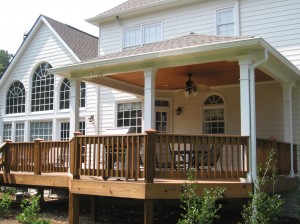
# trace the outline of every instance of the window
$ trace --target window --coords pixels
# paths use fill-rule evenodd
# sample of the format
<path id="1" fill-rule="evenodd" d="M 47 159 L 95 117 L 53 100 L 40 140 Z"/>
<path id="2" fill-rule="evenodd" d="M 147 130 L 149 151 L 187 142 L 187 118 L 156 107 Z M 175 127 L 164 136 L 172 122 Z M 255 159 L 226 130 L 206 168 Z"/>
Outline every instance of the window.
<path id="1" fill-rule="evenodd" d="M 30 123 L 30 141 L 32 141 L 37 138 L 40 138 L 46 141 L 51 140 L 52 140 L 52 122 L 33 122 L 35 123 Z"/>
<path id="2" fill-rule="evenodd" d="M 65 78 L 62 83 L 60 89 L 60 107 L 58 108 L 63 109 L 69 109 L 70 103 L 70 81 L 66 78 Z"/>
<path id="3" fill-rule="evenodd" d="M 10 123 L 7 123 L 3 124 L 3 142 L 7 139 L 13 140 L 12 139 L 12 124 Z"/>
<path id="4" fill-rule="evenodd" d="M 24 142 L 24 137 L 25 131 L 24 133 L 25 125 L 24 123 L 16 123 L 15 136 L 15 141 L 18 142 Z"/>
<path id="5" fill-rule="evenodd" d="M 80 89 L 80 105 L 81 109 L 82 107 L 86 107 L 86 84 L 83 82 L 81 82 Z"/>
<path id="6" fill-rule="evenodd" d="M 124 30 L 123 35 L 123 45 L 124 49 L 126 49 L 144 44 L 146 44 L 155 42 L 163 40 L 162 39 L 162 23 L 158 22 L 160 23 L 155 23 L 151 24 L 143 25 L 136 27 L 131 28 Z"/>
<path id="7" fill-rule="evenodd" d="M 205 100 L 203 108 L 203 133 L 206 134 L 224 134 L 225 132 L 225 106 L 224 101 L 220 96 L 216 95 L 211 95 Z"/>
<path id="8" fill-rule="evenodd" d="M 169 132 L 169 108 L 170 104 L 169 100 L 155 100 L 156 112 L 156 119 L 155 117 L 156 123 L 156 130 L 160 132 L 165 133 Z"/>
<path id="9" fill-rule="evenodd" d="M 62 140 L 69 140 L 70 132 L 70 122 L 63 122 L 61 123 L 60 138 Z M 86 122 L 82 121 L 80 122 L 79 123 L 79 130 L 84 136 L 85 134 L 85 123 Z"/>
<path id="10" fill-rule="evenodd" d="M 47 69 L 52 68 L 50 64 L 46 63 L 42 63 L 35 71 L 32 81 L 32 91 L 31 110 L 32 112 L 41 111 L 53 110 L 54 82 L 54 75 L 49 73 L 48 73 Z"/>
<path id="11" fill-rule="evenodd" d="M 218 10 L 217 13 L 217 35 L 229 36 L 233 36 L 234 34 L 234 12 L 233 8 L 229 8 L 227 9 Z"/>
<path id="12" fill-rule="evenodd" d="M 65 78 L 62 83 L 60 89 L 60 104 L 59 108 L 62 109 L 69 109 L 70 105 L 70 83 L 69 79 Z M 81 82 L 80 87 L 80 107 L 85 107 L 86 97 L 86 84 L 83 82 Z"/>
<path id="13" fill-rule="evenodd" d="M 142 106 L 141 102 L 129 102 L 127 103 L 119 103 L 117 106 L 117 127 L 130 127 L 135 128 L 136 133 L 141 133 L 142 131 Z"/>
<path id="14" fill-rule="evenodd" d="M 9 87 L 6 98 L 6 114 L 23 113 L 25 112 L 25 89 L 22 83 L 18 81 L 16 81 Z"/>

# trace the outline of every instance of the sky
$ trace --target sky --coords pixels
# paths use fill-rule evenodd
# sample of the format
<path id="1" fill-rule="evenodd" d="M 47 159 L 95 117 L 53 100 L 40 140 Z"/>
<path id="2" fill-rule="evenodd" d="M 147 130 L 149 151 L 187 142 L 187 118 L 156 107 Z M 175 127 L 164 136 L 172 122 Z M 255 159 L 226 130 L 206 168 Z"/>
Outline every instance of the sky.
<path id="1" fill-rule="evenodd" d="M 40 15 L 41 14 L 84 31 L 93 35 L 98 36 L 98 31 L 97 27 L 86 22 L 85 19 L 93 17 L 101 13 L 126 1 L 127 0 L 0 0 L 0 50 L 6 50 L 11 54 L 15 54 L 23 41 L 23 35 L 30 30 Z"/>

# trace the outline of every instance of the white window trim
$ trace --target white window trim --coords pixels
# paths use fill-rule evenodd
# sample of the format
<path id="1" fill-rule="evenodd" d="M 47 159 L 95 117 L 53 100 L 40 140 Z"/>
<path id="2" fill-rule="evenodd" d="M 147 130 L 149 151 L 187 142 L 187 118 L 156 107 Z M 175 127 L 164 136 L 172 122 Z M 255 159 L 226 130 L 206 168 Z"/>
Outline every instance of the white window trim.
<path id="1" fill-rule="evenodd" d="M 155 42 L 145 43 L 144 42 L 144 28 L 148 26 L 159 24 L 161 25 L 161 33 L 160 40 L 158 41 L 162 41 L 164 38 L 164 30 L 163 21 L 155 21 L 157 22 L 144 23 L 142 24 L 129 27 L 123 29 L 122 34 L 122 46 L 123 50 L 128 50 L 132 48 L 139 47 L 137 46 L 142 46 L 146 44 L 154 43 Z M 139 28 L 141 33 L 141 43 L 137 45 L 126 47 L 125 44 L 125 40 L 124 36 L 126 31 L 133 29 L 136 29 Z"/>
<path id="2" fill-rule="evenodd" d="M 229 9 L 232 9 L 233 13 L 233 23 L 234 31 L 233 35 L 235 36 L 239 35 L 239 29 L 236 28 L 239 27 L 239 21 L 238 17 L 239 18 L 238 14 L 239 10 L 237 10 L 238 4 L 236 4 L 230 7 L 220 8 L 219 8 L 215 10 L 215 35 L 219 35 L 218 32 L 218 25 L 219 25 L 217 21 L 218 17 L 218 12 L 225 11 Z"/>

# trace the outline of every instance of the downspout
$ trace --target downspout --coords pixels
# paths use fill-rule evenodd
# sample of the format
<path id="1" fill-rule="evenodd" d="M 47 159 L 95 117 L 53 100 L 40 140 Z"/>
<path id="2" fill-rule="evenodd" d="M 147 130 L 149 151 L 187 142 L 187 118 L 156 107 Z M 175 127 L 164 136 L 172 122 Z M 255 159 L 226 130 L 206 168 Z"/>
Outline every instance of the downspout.
<path id="1" fill-rule="evenodd" d="M 97 85 L 96 96 L 96 116 L 95 121 L 96 119 L 95 124 L 95 134 L 97 135 L 99 134 L 99 130 L 100 116 L 100 106 L 99 108 L 100 102 L 100 85 Z"/>
<path id="2" fill-rule="evenodd" d="M 252 179 L 253 183 L 255 183 L 257 178 L 257 170 L 256 149 L 256 111 L 255 90 L 255 70 L 258 66 L 267 62 L 268 58 L 268 52 L 265 48 L 264 57 L 259 61 L 258 61 L 250 66 L 250 150 L 251 154 L 250 159 L 251 157 L 251 164 L 250 162 L 252 173 Z"/>

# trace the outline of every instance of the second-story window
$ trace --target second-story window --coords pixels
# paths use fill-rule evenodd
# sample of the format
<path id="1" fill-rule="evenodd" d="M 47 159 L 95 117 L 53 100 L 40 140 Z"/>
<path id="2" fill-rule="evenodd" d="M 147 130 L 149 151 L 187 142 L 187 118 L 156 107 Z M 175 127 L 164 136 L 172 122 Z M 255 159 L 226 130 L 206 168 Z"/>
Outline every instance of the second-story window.
<path id="1" fill-rule="evenodd" d="M 158 22 L 158 23 L 147 24 L 130 28 L 127 29 L 123 31 L 123 49 L 127 49 L 145 44 L 153 43 L 154 42 L 161 41 L 162 39 L 162 23 Z"/>
<path id="2" fill-rule="evenodd" d="M 234 34 L 234 12 L 233 8 L 228 8 L 226 9 L 222 9 L 217 11 L 216 18 L 217 31 L 217 35 L 229 36 L 233 36 Z"/>

